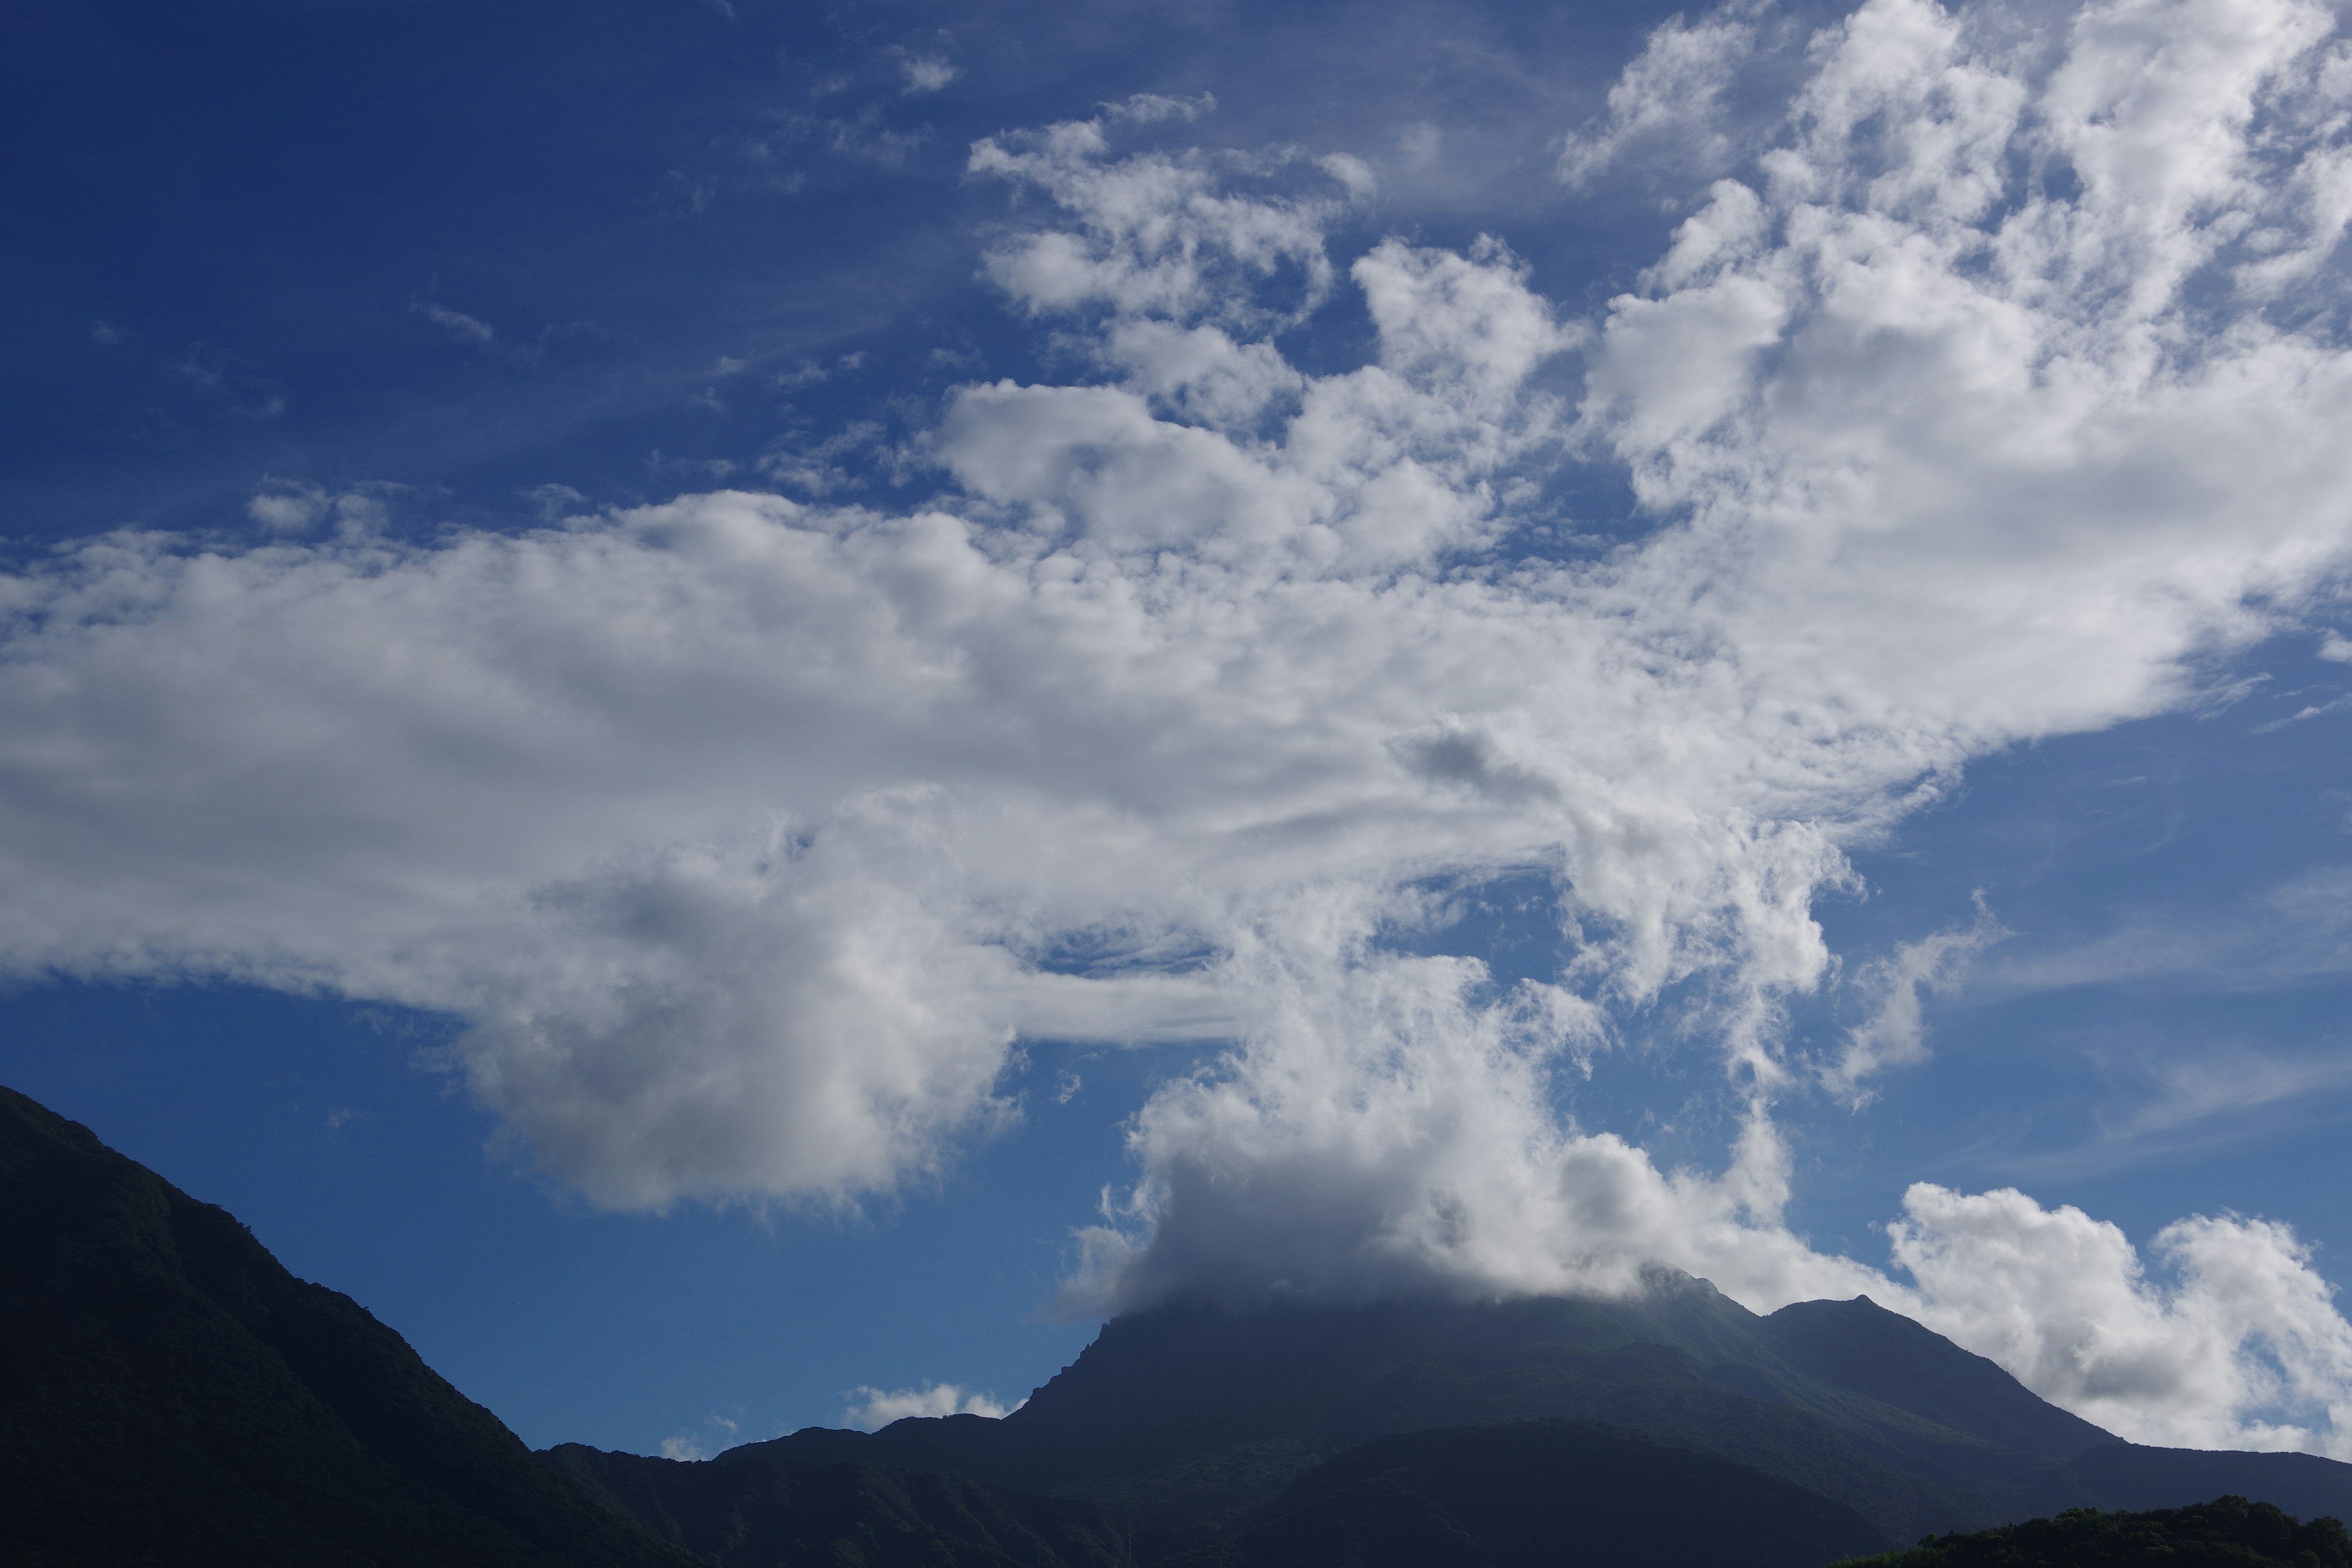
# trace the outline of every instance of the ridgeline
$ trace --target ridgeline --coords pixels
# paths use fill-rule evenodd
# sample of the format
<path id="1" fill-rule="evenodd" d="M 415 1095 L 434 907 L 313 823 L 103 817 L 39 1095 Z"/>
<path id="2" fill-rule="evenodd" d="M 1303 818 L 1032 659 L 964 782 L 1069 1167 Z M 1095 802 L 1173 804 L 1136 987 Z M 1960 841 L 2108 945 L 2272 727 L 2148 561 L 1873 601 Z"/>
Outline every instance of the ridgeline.
<path id="1" fill-rule="evenodd" d="M 2352 1467 L 2306 1455 L 2219 1453 L 2135 1447 L 2039 1399 L 1996 1365 L 1862 1298 L 1752 1314 L 1697 1279 L 1659 1271 L 1638 1300 L 1415 1303 L 1235 1314 L 1181 1306 L 1120 1319 L 1010 1417 L 908 1418 L 874 1433 L 813 1428 L 688 1463 L 564 1445 L 537 1455 L 350 1298 L 294 1278 L 227 1212 L 199 1202 L 19 1093 L 0 1091 L 0 1568 L 1809 1568 L 1836 1559 L 1907 1568 L 2264 1564 L 2351 1568 L 2338 1519 L 2352 1515 Z"/>

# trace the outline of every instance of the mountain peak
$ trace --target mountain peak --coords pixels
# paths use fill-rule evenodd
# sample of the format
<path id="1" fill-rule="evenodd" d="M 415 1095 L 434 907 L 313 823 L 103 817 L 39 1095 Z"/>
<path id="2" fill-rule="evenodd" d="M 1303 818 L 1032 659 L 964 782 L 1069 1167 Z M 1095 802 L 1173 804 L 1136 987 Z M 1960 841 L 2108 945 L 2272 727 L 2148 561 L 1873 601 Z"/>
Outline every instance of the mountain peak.
<path id="1" fill-rule="evenodd" d="M 2048 1458 L 2070 1458 L 2094 1447 L 2119 1442 L 2116 1436 L 2034 1395 L 1995 1363 L 1962 1349 L 1917 1321 L 1860 1295 L 1848 1300 L 1813 1300 L 1789 1305 L 1761 1320 L 1768 1337 L 1792 1368 L 1812 1378 L 1869 1396 L 2003 1447 Z"/>

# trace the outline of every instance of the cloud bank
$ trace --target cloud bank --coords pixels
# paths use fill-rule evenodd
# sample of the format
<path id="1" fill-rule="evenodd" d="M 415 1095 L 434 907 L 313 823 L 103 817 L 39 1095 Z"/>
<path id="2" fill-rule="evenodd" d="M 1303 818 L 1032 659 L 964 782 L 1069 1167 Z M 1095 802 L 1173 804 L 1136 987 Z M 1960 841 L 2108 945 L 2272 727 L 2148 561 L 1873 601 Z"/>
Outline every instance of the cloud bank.
<path id="1" fill-rule="evenodd" d="M 1015 308 L 1089 356 L 1079 383 L 965 386 L 922 444 L 942 488 L 905 512 L 721 491 L 520 532 L 402 541 L 316 488 L 276 482 L 255 500 L 265 542 L 120 534 L 79 542 L 0 580 L 0 963 L 15 975 L 231 979 L 433 1008 L 465 1021 L 452 1061 L 549 1169 L 606 1205 L 888 1192 L 1019 1115 L 1002 1086 L 1020 1039 L 1231 1042 L 1213 1067 L 1157 1091 L 1131 1122 L 1139 1181 L 1088 1234 L 1071 1299 L 1115 1310 L 1189 1293 L 1234 1300 L 1628 1288 L 1645 1258 L 1688 1268 L 1753 1306 L 1867 1289 L 2126 1436 L 2338 1449 L 2352 1337 L 2291 1233 L 2236 1217 L 2184 1220 L 2157 1237 L 2155 1275 L 2113 1226 L 2018 1195 L 1914 1187 L 1891 1234 L 1901 1278 L 1813 1250 L 1783 1225 L 1791 1166 L 1771 1106 L 1824 1088 L 1850 1100 L 1919 1050 L 1918 1000 L 1985 931 L 1926 935 L 1879 976 L 1886 1005 L 1833 1064 L 1791 1055 L 1780 1011 L 1832 969 L 1811 900 L 1853 878 L 1844 857 L 1993 749 L 2165 710 L 2196 696 L 2204 663 L 2274 632 L 2336 590 L 2352 544 L 2352 374 L 2334 257 L 2352 205 L 2352 64 L 2324 8 L 2294 0 L 2103 0 L 2060 18 L 1874 0 L 1811 41 L 1786 109 L 1750 137 L 1693 142 L 1699 199 L 1638 285 L 1586 321 L 1565 318 L 1503 242 L 1330 252 L 1378 193 L 1354 160 L 1120 145 L 1177 132 L 1206 106 L 1159 100 L 978 145 L 971 167 L 1023 198 L 985 266 Z M 1721 1058 L 1743 1129 L 1721 1172 L 1675 1172 L 1574 1120 L 1572 1078 L 1637 1014 L 1670 1004 Z M 1454 888 L 1546 877 L 1573 955 L 1559 973 L 1504 987 L 1476 961 L 1410 952 Z M 1719 100 L 1751 12 L 1662 33 L 1562 168 L 1580 183 L 1666 122 L 1649 100 L 1702 77 Z M 1310 374 L 1279 342 L 1343 289 L 1361 300 L 1376 341 L 1357 368 Z M 1594 468 L 1631 482 L 1640 527 L 1602 536 L 1556 500 L 1559 476 Z"/>

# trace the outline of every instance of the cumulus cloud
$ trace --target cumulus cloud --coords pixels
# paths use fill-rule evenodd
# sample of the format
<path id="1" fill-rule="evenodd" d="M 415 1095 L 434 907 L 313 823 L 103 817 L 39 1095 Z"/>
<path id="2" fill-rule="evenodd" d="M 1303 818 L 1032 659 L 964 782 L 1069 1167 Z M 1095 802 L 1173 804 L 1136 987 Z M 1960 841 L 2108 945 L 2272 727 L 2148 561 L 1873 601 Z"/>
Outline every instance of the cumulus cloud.
<path id="1" fill-rule="evenodd" d="M 331 521 L 337 535 L 351 541 L 366 537 L 383 528 L 389 520 L 389 504 L 404 487 L 382 481 L 367 482 L 336 490 L 310 482 L 276 476 L 266 477 L 246 502 L 247 517 L 267 531 L 284 534 L 305 533 Z"/>
<path id="2" fill-rule="evenodd" d="M 1641 55 L 1624 69 L 1607 95 L 1605 112 L 1583 128 L 1562 138 L 1558 150 L 1558 177 L 1571 187 L 1589 184 L 1633 149 L 1674 150 L 1685 163 L 1711 173 L 1732 153 L 1733 143 L 1723 124 L 1724 98 L 1742 67 L 1751 62 L 1757 42 L 1757 5 L 1735 4 L 1717 7 L 1694 23 L 1678 15 L 1651 33 Z"/>
<path id="3" fill-rule="evenodd" d="M 971 151 L 971 171 L 1038 191 L 1056 204 L 1065 222 L 1011 235 L 988 253 L 987 274 L 1030 313 L 1106 310 L 1118 315 L 1262 328 L 1299 321 L 1323 301 L 1334 279 L 1324 232 L 1349 196 L 1281 190 L 1277 182 L 1300 165 L 1296 154 L 1182 151 L 1109 158 L 1110 132 L 1121 123 L 1192 119 L 1213 103 L 1140 95 L 1088 120 L 982 140 Z M 1282 305 L 1270 307 L 1266 282 L 1287 283 Z M 1325 170 L 1326 178 L 1350 193 L 1355 188 L 1343 172 Z M 1247 183 L 1277 187 L 1250 193 L 1232 188 Z"/>
<path id="4" fill-rule="evenodd" d="M 1499 237 L 1453 251 L 1389 238 L 1335 259 L 1336 236 L 1377 190 L 1367 173 L 1298 154 L 1119 149 L 1207 107 L 1156 100 L 977 145 L 970 167 L 1018 198 L 983 263 L 1015 308 L 1082 349 L 1099 374 L 1068 384 L 966 385 L 918 444 L 941 489 L 901 511 L 723 491 L 511 533 L 289 535 L 248 548 L 129 532 L 84 541 L 0 579 L 0 963 L 14 975 L 213 976 L 436 1008 L 466 1024 L 449 1061 L 550 1170 L 613 1206 L 736 1196 L 844 1203 L 925 1177 L 1022 1111 L 1005 1083 L 1022 1039 L 1224 1043 L 1135 1114 L 1136 1186 L 1109 1196 L 1069 1296 L 1110 1310 L 1191 1293 L 1248 1300 L 1634 1288 L 1651 1263 L 1689 1268 L 1753 1306 L 1868 1289 L 2126 1433 L 2328 1447 L 2347 1370 L 2328 1289 L 2282 1226 L 2222 1215 L 2166 1230 L 2148 1268 L 2113 1227 L 2018 1196 L 1914 1189 L 1893 1238 L 1900 1276 L 1813 1250 L 1784 1223 L 1793 1164 L 1771 1110 L 1816 1081 L 1784 1040 L 1783 1005 L 1835 973 L 1811 900 L 1853 878 L 1845 858 L 1990 750 L 2191 702 L 2203 663 L 2284 626 L 2347 563 L 2352 367 L 2325 292 L 2347 188 L 2338 149 L 2352 77 L 2324 11 L 2301 0 L 2095 0 L 2045 49 L 2021 49 L 2000 11 L 1874 0 L 1816 39 L 1785 115 L 1732 154 L 1638 289 L 1569 320 Z M 1738 1133 L 1719 1171 L 1677 1170 L 1575 1118 L 1575 1085 L 1636 1016 L 1667 1007 L 1719 1059 Z M 1435 887 L 1545 879 L 1569 956 L 1558 972 L 1505 986 L 1478 962 L 1399 951 Z M 1979 937 L 1945 932 L 1863 972 L 1880 1006 L 1828 1076 L 1843 1091 L 1919 1054 L 1920 1003 Z M 1607 550 L 1528 548 L 1556 518 L 1547 481 L 1585 464 L 1629 479 L 1646 531 Z M 1348 288 L 1374 333 L 1364 363 L 1309 371 L 1282 339 Z M 257 497 L 257 521 L 309 529 L 330 502 L 298 486 Z M 1685 35 L 1748 24 L 1721 16 L 1660 34 L 1659 60 L 1729 58 Z"/>
<path id="5" fill-rule="evenodd" d="M 1023 1400 L 1008 1407 L 991 1394 L 963 1389 L 957 1384 L 937 1383 L 892 1392 L 863 1385 L 852 1391 L 852 1403 L 844 1410 L 844 1426 L 868 1432 L 908 1417 L 937 1417 L 962 1414 L 1000 1419 L 1027 1402 Z"/>
<path id="6" fill-rule="evenodd" d="M 2308 1449 L 2352 1458 L 2352 1333 L 2305 1247 L 2282 1225 L 2226 1215 L 2189 1217 L 2166 1227 L 2153 1241 L 2163 1276 L 2155 1278 L 2120 1229 L 2068 1206 L 2048 1211 L 2014 1189 L 1968 1196 L 1923 1183 L 1906 1194 L 1904 1217 L 1891 1227 L 1896 1259 L 1918 1285 L 1896 1300 L 1924 1321 L 1998 1361 L 2045 1396 L 2133 1440 L 2183 1447 Z"/>

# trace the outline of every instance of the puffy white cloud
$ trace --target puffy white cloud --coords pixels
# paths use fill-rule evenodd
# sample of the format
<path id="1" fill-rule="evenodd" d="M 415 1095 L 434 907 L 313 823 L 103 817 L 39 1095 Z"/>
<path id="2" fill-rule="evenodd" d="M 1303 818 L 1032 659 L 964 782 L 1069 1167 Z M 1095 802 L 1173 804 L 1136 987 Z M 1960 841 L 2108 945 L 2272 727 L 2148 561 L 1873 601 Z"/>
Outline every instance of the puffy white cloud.
<path id="1" fill-rule="evenodd" d="M 1287 942 L 1280 951 L 1253 946 L 1241 955 L 1256 1010 L 1243 1022 L 1247 1045 L 1223 1066 L 1161 1090 L 1138 1116 L 1133 1142 L 1149 1175 L 1083 1237 L 1087 1266 L 1069 1285 L 1072 1306 L 1131 1306 L 1198 1296 L 1244 1307 L 1272 1300 L 1368 1300 L 1434 1289 L 1467 1298 L 1535 1291 L 1622 1293 L 1639 1289 L 1644 1268 L 1660 1261 L 1703 1275 L 1740 1298 L 1780 1301 L 1885 1288 L 1874 1271 L 1811 1252 L 1777 1223 L 1787 1196 L 1787 1154 L 1767 1120 L 1752 1117 L 1725 1175 L 1660 1172 L 1645 1152 L 1612 1134 L 1582 1134 L 1552 1110 L 1551 1069 L 1602 1044 L 1601 1010 L 1558 985 L 1525 983 L 1499 1005 L 1483 1001 L 1483 968 L 1471 960 L 1359 953 L 1352 965 L 1307 960 Z"/>
<path id="2" fill-rule="evenodd" d="M 992 1395 L 949 1384 L 934 1384 L 890 1392 L 866 1385 L 852 1391 L 853 1403 L 844 1412 L 845 1426 L 870 1431 L 909 1417 L 937 1417 L 962 1414 L 1001 1418 L 1027 1401 L 1019 1401 L 1009 1408 Z"/>
<path id="3" fill-rule="evenodd" d="M 1269 184 L 1310 164 L 1285 152 L 1259 155 L 1185 151 L 1108 159 L 1109 132 L 1120 124 L 1192 119 L 1213 103 L 1146 94 L 1109 108 L 1097 119 L 982 140 L 971 151 L 971 171 L 1035 189 L 1054 200 L 1069 226 L 1034 227 L 1003 240 L 987 257 L 987 273 L 1030 312 L 1096 310 L 1262 326 L 1300 320 L 1324 300 L 1334 277 L 1323 237 L 1328 222 L 1360 189 L 1355 163 L 1320 168 L 1346 195 L 1234 190 L 1235 183 Z M 1288 285 L 1282 307 L 1272 310 L 1257 297 L 1268 281 Z"/>
<path id="4" fill-rule="evenodd" d="M 338 491 L 300 480 L 271 476 L 265 479 L 247 502 L 247 517 L 268 532 L 288 534 L 307 532 L 331 518 L 337 533 L 347 540 L 363 539 L 388 524 L 391 501 L 404 487 L 379 481 L 361 484 Z"/>
<path id="5" fill-rule="evenodd" d="M 1922 1183 L 1906 1194 L 1905 1217 L 1892 1227 L 1895 1257 L 1918 1285 L 1896 1301 L 1932 1326 L 2002 1363 L 2042 1394 L 2131 1439 L 2183 1447 L 2310 1449 L 2352 1458 L 2352 1333 L 2305 1248 L 2284 1226 L 2232 1216 L 2186 1218 L 2163 1229 L 2153 1247 L 2172 1279 L 2153 1280 L 2124 1233 L 2070 1206 L 2048 1211 L 2014 1189 L 1968 1196 Z"/>
<path id="6" fill-rule="evenodd" d="M 2285 625 L 2347 561 L 2352 368 L 2328 308 L 2347 70 L 2322 11 L 2299 0 L 2098 0 L 2038 48 L 1998 12 L 1874 0 L 1814 41 L 1807 78 L 1763 143 L 1723 150 L 1716 182 L 1633 292 L 1568 321 L 1498 240 L 1457 253 L 1388 239 L 1337 265 L 1333 227 L 1375 188 L 1360 166 L 1271 154 L 1115 151 L 1134 125 L 1176 126 L 1201 106 L 1156 100 L 976 147 L 971 167 L 1034 202 L 985 262 L 1016 305 L 1087 349 L 1099 382 L 964 387 L 921 445 L 946 481 L 931 504 L 898 514 L 728 491 L 520 532 L 234 545 L 128 534 L 85 541 L 0 582 L 0 963 L 15 974 L 215 975 L 436 1008 L 466 1023 L 451 1059 L 552 1171 L 607 1205 L 655 1208 L 681 1196 L 848 1200 L 940 1169 L 961 1141 L 1018 1118 L 1004 1077 L 1023 1037 L 1232 1042 L 1137 1113 L 1138 1187 L 1112 1200 L 1072 1294 L 1091 1300 L 1627 1288 L 1658 1260 L 1706 1276 L 1751 1306 L 1868 1289 L 2125 1431 L 2330 1445 L 2344 1370 L 2327 1289 L 2284 1229 L 2231 1218 L 2182 1222 L 2156 1244 L 2176 1282 L 2152 1285 L 2119 1233 L 2017 1196 L 1914 1191 L 1895 1242 L 1913 1285 L 1811 1249 L 1784 1224 L 1792 1166 L 1770 1106 L 1808 1085 L 1782 1044 L 1780 1006 L 1833 971 L 1811 902 L 1867 841 L 1990 749 L 2160 710 L 2195 694 L 2199 663 Z M 1633 1010 L 1671 1003 L 1745 1106 L 1721 1172 L 1676 1171 L 1573 1118 L 1575 1085 Z M 1408 956 L 1388 936 L 1430 916 L 1432 887 L 1549 877 L 1571 955 L 1559 973 L 1504 990 L 1473 960 Z M 1918 1001 L 1975 938 L 1947 932 L 1898 953 L 1832 1087 L 1917 1054 Z M 1601 551 L 1561 536 L 1547 481 L 1581 462 L 1630 475 L 1650 531 Z M 1308 374 L 1279 346 L 1345 277 L 1378 334 L 1369 363 Z M 1669 59 L 1727 60 L 1721 17 L 1666 34 L 1629 79 L 1629 137 Z M 269 506 L 322 520 L 325 493 L 288 488 Z M 2064 1279 L 2021 1236 L 2073 1249 Z"/>
<path id="7" fill-rule="evenodd" d="M 1559 178 L 1573 187 L 1590 183 L 1633 148 L 1672 149 L 1687 163 L 1711 171 L 1732 153 L 1732 143 L 1722 124 L 1724 97 L 1741 68 L 1752 59 L 1757 43 L 1759 6 L 1735 4 L 1719 6 L 1692 24 L 1678 15 L 1650 34 L 1642 55 L 1622 72 L 1607 95 L 1605 115 L 1560 141 L 1558 155 Z"/>

